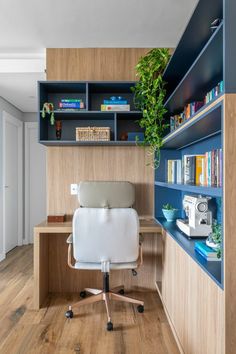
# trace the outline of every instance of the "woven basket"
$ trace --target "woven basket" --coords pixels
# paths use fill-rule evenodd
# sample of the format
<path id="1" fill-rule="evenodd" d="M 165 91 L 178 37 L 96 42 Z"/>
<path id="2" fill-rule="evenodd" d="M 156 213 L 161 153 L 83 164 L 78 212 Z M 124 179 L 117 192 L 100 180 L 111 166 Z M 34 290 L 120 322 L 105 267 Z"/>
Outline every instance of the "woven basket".
<path id="1" fill-rule="evenodd" d="M 79 127 L 77 128 L 76 129 L 76 141 L 110 141 L 110 127 Z"/>

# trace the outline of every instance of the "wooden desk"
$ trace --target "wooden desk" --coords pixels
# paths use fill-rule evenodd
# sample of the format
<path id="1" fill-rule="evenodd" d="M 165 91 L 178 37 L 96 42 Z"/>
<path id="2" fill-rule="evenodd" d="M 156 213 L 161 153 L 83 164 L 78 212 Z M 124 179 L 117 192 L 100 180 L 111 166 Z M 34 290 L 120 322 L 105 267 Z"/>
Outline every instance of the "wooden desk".
<path id="1" fill-rule="evenodd" d="M 79 292 L 85 287 L 94 287 L 100 288 L 102 284 L 102 274 L 98 271 L 81 271 L 70 269 L 67 265 L 67 248 L 66 239 L 72 231 L 72 221 L 61 223 L 49 223 L 45 221 L 34 228 L 34 306 L 36 310 L 42 307 L 44 301 L 49 293 L 60 292 L 66 293 L 71 292 Z M 144 264 L 140 269 L 137 277 L 133 277 L 130 271 L 115 271 L 114 277 L 111 277 L 111 287 L 118 284 L 124 284 L 127 289 L 138 286 L 144 289 L 150 289 L 155 290 L 157 267 L 157 256 L 160 238 L 156 237 L 145 237 L 149 235 L 161 233 L 161 227 L 152 219 L 140 219 L 140 234 L 142 234 L 144 240 L 143 245 Z"/>

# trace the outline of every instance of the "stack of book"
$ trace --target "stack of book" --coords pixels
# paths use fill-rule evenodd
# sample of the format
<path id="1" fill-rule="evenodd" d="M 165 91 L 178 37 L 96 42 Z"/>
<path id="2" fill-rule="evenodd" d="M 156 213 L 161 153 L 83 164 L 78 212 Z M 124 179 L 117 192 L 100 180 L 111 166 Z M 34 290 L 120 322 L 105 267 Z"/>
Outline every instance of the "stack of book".
<path id="1" fill-rule="evenodd" d="M 78 99 L 73 98 L 69 99 L 61 99 L 59 103 L 59 109 L 62 110 L 78 110 L 85 109 L 85 105 L 82 99 Z"/>
<path id="2" fill-rule="evenodd" d="M 215 87 L 210 91 L 206 94 L 204 102 L 204 104 L 206 104 L 213 100 L 214 99 L 223 92 L 224 86 L 223 81 L 222 81 L 218 83 L 216 87 Z"/>
<path id="3" fill-rule="evenodd" d="M 201 155 L 184 155 L 181 160 L 167 160 L 167 183 L 180 183 L 192 185 L 207 186 L 218 187 L 222 187 L 222 176 L 223 172 L 222 157 L 222 149 L 216 149 L 218 150 L 213 150 Z"/>
<path id="4" fill-rule="evenodd" d="M 221 260 L 217 257 L 217 251 L 207 246 L 205 242 L 201 241 L 197 241 L 196 243 L 195 241 L 195 251 L 201 255 L 206 261 L 217 261 Z"/>
<path id="5" fill-rule="evenodd" d="M 167 165 L 167 182 L 170 183 L 182 183 L 182 165 L 181 160 L 168 160 Z"/>
<path id="6" fill-rule="evenodd" d="M 112 97 L 109 99 L 104 99 L 103 104 L 101 104 L 101 111 L 130 111 L 130 105 L 129 105 L 127 100 L 121 97 Z"/>

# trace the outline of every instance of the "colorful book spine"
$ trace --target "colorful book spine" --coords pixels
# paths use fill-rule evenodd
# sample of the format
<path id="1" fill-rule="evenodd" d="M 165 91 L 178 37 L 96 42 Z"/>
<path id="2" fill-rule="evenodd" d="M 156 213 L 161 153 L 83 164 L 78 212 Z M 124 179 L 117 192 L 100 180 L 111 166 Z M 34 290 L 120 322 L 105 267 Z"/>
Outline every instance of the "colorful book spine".
<path id="1" fill-rule="evenodd" d="M 103 101 L 104 105 L 127 105 L 128 103 L 128 101 L 126 100 L 105 100 Z"/>
<path id="2" fill-rule="evenodd" d="M 59 104 L 59 108 L 64 109 L 68 108 L 75 109 L 83 109 L 84 107 L 84 103 L 82 102 L 60 102 Z"/>
<path id="3" fill-rule="evenodd" d="M 195 181 L 196 179 L 196 185 L 203 185 L 204 178 L 203 175 L 203 163 L 205 156 L 203 155 L 197 155 L 196 158 L 196 176 Z"/>
<path id="4" fill-rule="evenodd" d="M 81 99 L 77 99 L 71 98 L 73 99 L 61 99 L 61 102 L 64 103 L 78 103 L 83 101 Z"/>
<path id="5" fill-rule="evenodd" d="M 130 111 L 130 105 L 101 105 L 101 111 Z"/>

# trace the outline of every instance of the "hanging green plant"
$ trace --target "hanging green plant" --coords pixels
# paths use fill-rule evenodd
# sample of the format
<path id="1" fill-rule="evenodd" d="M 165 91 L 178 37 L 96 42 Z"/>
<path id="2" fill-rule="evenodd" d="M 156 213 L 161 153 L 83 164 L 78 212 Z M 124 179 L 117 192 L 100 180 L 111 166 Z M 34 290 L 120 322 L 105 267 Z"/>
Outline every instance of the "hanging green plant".
<path id="1" fill-rule="evenodd" d="M 150 165 L 154 168 L 158 168 L 160 163 L 160 151 L 164 134 L 169 125 L 164 122 L 164 116 L 166 112 L 164 105 L 164 100 L 166 92 L 165 87 L 165 83 L 162 78 L 163 73 L 170 58 L 169 50 L 165 48 L 156 48 L 158 49 L 153 49 L 143 57 L 141 57 L 135 68 L 139 79 L 136 85 L 132 89 L 134 93 L 134 101 L 136 108 L 142 111 L 142 117 L 139 121 L 140 128 L 144 128 L 144 141 L 138 144 L 149 146 L 148 153 L 151 157 L 151 161 Z"/>
<path id="2" fill-rule="evenodd" d="M 50 121 L 51 125 L 54 125 L 55 121 L 54 112 L 54 107 L 53 103 L 51 103 L 45 102 L 43 105 L 42 112 L 41 114 L 42 118 L 45 118 L 47 113 L 48 114 L 50 115 Z"/>

